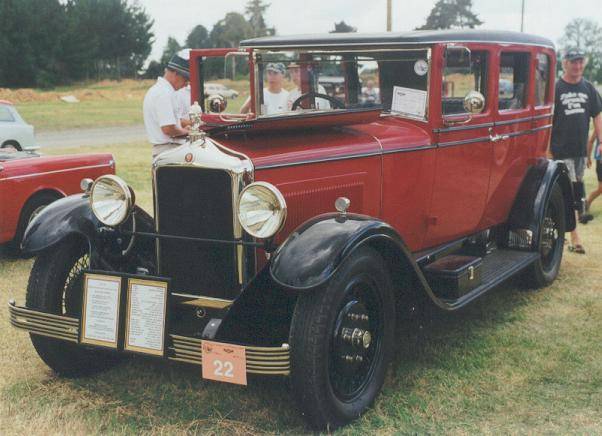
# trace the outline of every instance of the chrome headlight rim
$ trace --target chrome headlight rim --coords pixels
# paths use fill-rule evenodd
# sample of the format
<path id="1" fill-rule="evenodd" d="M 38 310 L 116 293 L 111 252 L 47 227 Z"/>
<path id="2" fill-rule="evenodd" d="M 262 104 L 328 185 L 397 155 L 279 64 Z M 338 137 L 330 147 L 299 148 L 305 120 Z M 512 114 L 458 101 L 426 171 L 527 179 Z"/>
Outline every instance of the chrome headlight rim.
<path id="1" fill-rule="evenodd" d="M 89 192 L 89 201 L 92 211 L 97 219 L 103 224 L 112 227 L 117 227 L 128 219 L 133 209 L 134 201 L 134 196 L 132 191 L 128 184 L 124 180 L 117 176 L 109 174 L 107 175 L 102 175 L 95 180 L 92 185 Z M 106 180 L 110 180 L 116 184 L 122 192 L 124 196 L 123 200 L 125 203 L 125 212 L 120 215 L 118 220 L 114 220 L 108 221 L 103 218 L 95 205 L 94 196 L 95 189 L 98 185 Z"/>
<path id="2" fill-rule="evenodd" d="M 270 183 L 261 181 L 253 182 L 248 185 L 240 192 L 237 203 L 237 214 L 238 220 L 241 226 L 248 234 L 257 239 L 270 239 L 280 232 L 286 223 L 287 215 L 287 207 L 285 198 L 279 190 L 275 186 Z M 247 226 L 241 216 L 241 202 L 245 193 L 252 189 L 257 189 L 255 188 L 265 189 L 269 191 L 274 197 L 278 205 L 278 209 L 280 210 L 280 221 L 276 229 L 268 235 L 259 233 L 254 231 Z"/>

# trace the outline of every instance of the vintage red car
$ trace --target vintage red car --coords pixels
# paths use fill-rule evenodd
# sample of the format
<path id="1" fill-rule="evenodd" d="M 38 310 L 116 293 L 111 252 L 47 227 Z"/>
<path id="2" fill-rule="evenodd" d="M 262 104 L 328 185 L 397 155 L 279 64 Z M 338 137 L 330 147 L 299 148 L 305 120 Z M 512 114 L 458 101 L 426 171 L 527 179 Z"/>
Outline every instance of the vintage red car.
<path id="1" fill-rule="evenodd" d="M 192 96 L 206 108 L 191 106 L 192 131 L 186 144 L 160 155 L 153 162 L 154 218 L 139 208 L 126 181 L 114 176 L 99 177 L 85 192 L 54 203 L 28 227 L 23 249 L 39 254 L 31 274 L 25 306 L 9 305 L 12 324 L 29 331 L 38 354 L 56 372 L 69 376 L 97 371 L 114 363 L 121 353 L 140 353 L 201 366 L 204 378 L 246 385 L 248 374 L 290 376 L 293 395 L 311 426 L 332 429 L 360 416 L 379 394 L 397 340 L 396 326 L 421 314 L 426 305 L 442 311 L 456 311 L 518 273 L 533 287 L 545 287 L 556 278 L 561 262 L 565 232 L 575 228 L 573 192 L 564 164 L 546 159 L 552 121 L 556 56 L 551 40 L 521 33 L 486 31 L 420 31 L 371 35 L 343 34 L 292 37 L 278 36 L 244 41 L 240 49 L 193 50 L 190 57 Z M 224 101 L 200 95 L 216 56 L 232 66 L 248 68 L 250 98 L 239 113 L 211 113 L 207 110 L 224 108 Z M 341 78 L 336 86 L 325 87 L 322 76 Z"/>
<path id="2" fill-rule="evenodd" d="M 0 244 L 10 243 L 12 249 L 18 250 L 25 230 L 29 222 L 46 206 L 56 200 L 81 191 L 80 183 L 83 178 L 90 178 L 94 179 L 105 174 L 114 174 L 115 168 L 115 163 L 112 155 L 107 153 L 97 154 L 85 154 L 62 156 L 42 156 L 34 152 L 17 151 L 10 149 L 0 149 Z"/>

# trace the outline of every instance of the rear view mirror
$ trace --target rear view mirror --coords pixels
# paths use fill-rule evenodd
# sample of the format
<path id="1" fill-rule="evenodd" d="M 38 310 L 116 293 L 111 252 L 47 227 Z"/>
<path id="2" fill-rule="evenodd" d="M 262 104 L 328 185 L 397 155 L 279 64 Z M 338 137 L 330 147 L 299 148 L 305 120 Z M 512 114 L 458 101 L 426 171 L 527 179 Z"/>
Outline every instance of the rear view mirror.
<path id="1" fill-rule="evenodd" d="M 462 46 L 450 45 L 446 47 L 444 55 L 445 57 L 445 67 L 449 69 L 456 69 L 461 70 L 466 69 L 470 70 L 471 64 L 471 52 L 469 48 Z"/>
<path id="2" fill-rule="evenodd" d="M 463 106 L 466 111 L 471 114 L 476 114 L 480 113 L 484 110 L 485 106 L 485 98 L 479 91 L 473 90 L 466 94 L 464 99 Z"/>

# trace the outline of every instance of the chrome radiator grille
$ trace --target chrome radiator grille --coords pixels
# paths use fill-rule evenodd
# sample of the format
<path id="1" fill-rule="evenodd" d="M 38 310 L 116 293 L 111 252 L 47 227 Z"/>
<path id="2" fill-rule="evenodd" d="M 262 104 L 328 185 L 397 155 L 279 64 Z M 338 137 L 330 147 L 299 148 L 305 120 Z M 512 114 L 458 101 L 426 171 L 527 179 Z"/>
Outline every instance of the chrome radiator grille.
<path id="1" fill-rule="evenodd" d="M 157 169 L 155 175 L 155 202 L 158 234 L 226 240 L 234 239 L 232 178 L 227 171 L 194 167 L 166 166 Z M 237 248 L 233 245 L 176 240 L 157 239 L 158 251 L 159 275 L 172 278 L 171 289 L 175 292 L 183 292 L 222 298 L 234 297 L 238 292 L 237 269 Z"/>

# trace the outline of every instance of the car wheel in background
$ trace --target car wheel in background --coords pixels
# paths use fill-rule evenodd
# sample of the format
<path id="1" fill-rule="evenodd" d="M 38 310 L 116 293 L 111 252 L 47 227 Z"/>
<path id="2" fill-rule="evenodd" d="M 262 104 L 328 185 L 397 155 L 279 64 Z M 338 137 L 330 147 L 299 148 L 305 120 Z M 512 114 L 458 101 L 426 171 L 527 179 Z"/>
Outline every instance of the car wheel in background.
<path id="1" fill-rule="evenodd" d="M 16 255 L 22 255 L 20 247 L 26 229 L 30 222 L 42 211 L 44 207 L 60 198 L 60 194 L 55 194 L 48 192 L 44 192 L 35 195 L 27 201 L 22 209 L 14 238 L 9 245 L 10 250 Z"/>
<path id="2" fill-rule="evenodd" d="M 0 148 L 11 148 L 17 151 L 22 151 L 22 146 L 21 148 L 20 144 L 16 141 L 11 140 L 9 141 L 4 142 Z"/>

